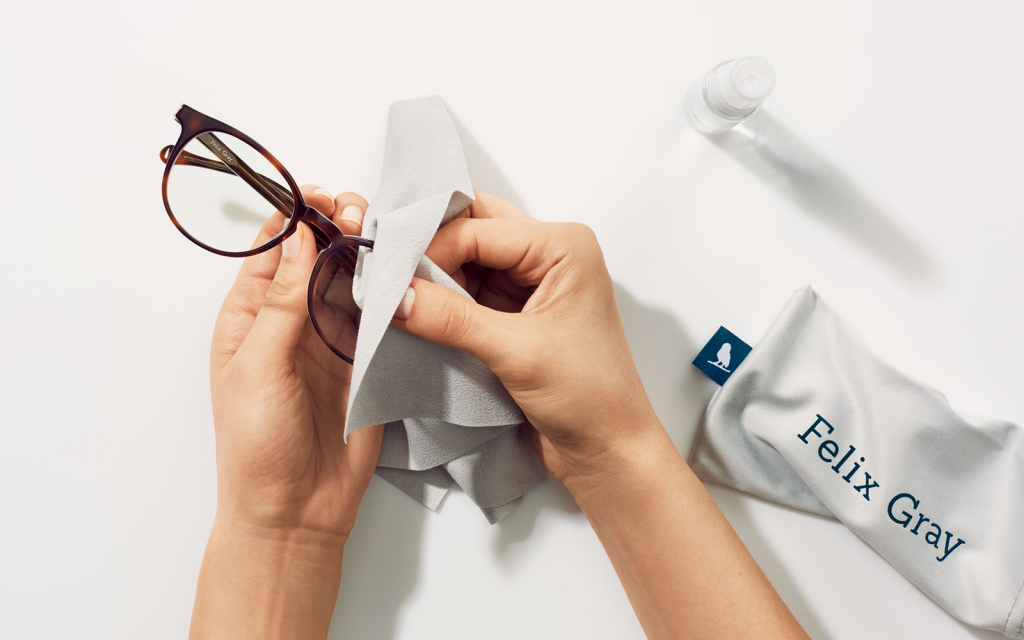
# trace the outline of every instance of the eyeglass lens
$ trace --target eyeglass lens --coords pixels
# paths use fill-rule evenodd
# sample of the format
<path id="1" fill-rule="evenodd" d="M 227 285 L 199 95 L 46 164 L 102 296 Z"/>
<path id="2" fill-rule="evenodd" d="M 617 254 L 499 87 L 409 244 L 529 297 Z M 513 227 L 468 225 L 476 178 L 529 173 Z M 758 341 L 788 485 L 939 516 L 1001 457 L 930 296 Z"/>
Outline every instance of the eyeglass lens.
<path id="1" fill-rule="evenodd" d="M 356 329 L 359 323 L 360 311 L 353 298 L 353 276 L 359 251 L 353 246 L 345 246 L 330 254 L 316 278 L 312 300 L 311 313 L 316 320 L 323 339 L 341 353 L 351 356 L 356 340 Z"/>
<path id="2" fill-rule="evenodd" d="M 296 195 L 291 192 L 288 181 L 269 159 L 245 142 L 229 134 L 205 132 L 188 141 L 169 172 L 167 182 L 167 200 L 176 221 L 189 236 L 210 248 L 231 253 L 243 252 L 256 248 L 256 238 L 267 221 L 279 211 L 289 218 L 295 214 Z M 360 311 L 353 298 L 353 277 L 358 251 L 353 245 L 331 250 L 315 280 L 310 313 L 320 330 L 321 337 L 338 353 L 349 359 L 354 347 Z M 260 244 L 265 247 L 283 234 L 288 225 L 278 223 L 282 231 Z"/>
<path id="3" fill-rule="evenodd" d="M 204 133 L 190 140 L 169 173 L 167 184 L 167 199 L 174 217 L 188 235 L 211 248 L 227 252 L 242 252 L 251 249 L 262 227 L 275 212 L 281 210 L 288 218 L 293 214 L 294 200 L 285 178 L 267 158 L 246 143 L 226 133 Z"/>

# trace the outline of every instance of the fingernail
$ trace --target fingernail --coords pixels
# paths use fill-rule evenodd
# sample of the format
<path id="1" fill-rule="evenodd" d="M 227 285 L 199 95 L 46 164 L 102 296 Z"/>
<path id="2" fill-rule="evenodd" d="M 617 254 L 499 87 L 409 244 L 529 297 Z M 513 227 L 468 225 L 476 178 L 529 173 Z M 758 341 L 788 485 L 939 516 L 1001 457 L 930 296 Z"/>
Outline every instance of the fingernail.
<path id="1" fill-rule="evenodd" d="M 401 320 L 407 319 L 411 313 L 413 304 L 415 299 L 415 290 L 410 286 L 405 293 L 395 313 L 395 317 Z"/>
<path id="2" fill-rule="evenodd" d="M 324 196 L 331 200 L 335 199 L 331 192 L 323 188 L 315 188 L 314 193 Z"/>
<path id="3" fill-rule="evenodd" d="M 282 246 L 282 256 L 288 258 L 294 258 L 300 254 L 302 246 L 302 227 L 301 224 L 292 235 L 285 239 Z"/>
<path id="4" fill-rule="evenodd" d="M 349 220 L 361 225 L 363 220 L 364 214 L 362 210 L 357 205 L 348 205 L 343 210 L 341 216 L 341 220 Z"/>

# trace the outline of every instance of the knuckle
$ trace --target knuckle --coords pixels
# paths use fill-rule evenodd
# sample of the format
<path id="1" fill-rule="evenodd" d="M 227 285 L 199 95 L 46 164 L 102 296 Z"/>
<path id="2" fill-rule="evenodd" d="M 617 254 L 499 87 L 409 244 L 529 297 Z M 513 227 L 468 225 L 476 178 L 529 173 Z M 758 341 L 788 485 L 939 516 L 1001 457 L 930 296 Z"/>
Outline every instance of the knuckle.
<path id="1" fill-rule="evenodd" d="M 446 297 L 439 312 L 439 324 L 441 341 L 445 343 L 456 343 L 461 341 L 468 332 L 469 326 L 469 317 L 465 305 L 453 297 Z"/>
<path id="2" fill-rule="evenodd" d="M 265 306 L 287 308 L 294 307 L 299 300 L 298 289 L 284 282 L 279 278 L 275 278 L 271 283 L 268 289 L 265 302 Z"/>
<path id="3" fill-rule="evenodd" d="M 578 255 L 589 261 L 593 261 L 598 260 L 603 261 L 603 254 L 596 234 L 591 227 L 585 224 L 572 222 L 574 223 L 569 223 L 568 237 L 571 244 L 575 249 Z"/>
<path id="4" fill-rule="evenodd" d="M 577 222 L 568 223 L 570 228 L 570 232 L 573 238 L 581 242 L 597 243 L 597 237 L 592 228 L 585 224 Z"/>

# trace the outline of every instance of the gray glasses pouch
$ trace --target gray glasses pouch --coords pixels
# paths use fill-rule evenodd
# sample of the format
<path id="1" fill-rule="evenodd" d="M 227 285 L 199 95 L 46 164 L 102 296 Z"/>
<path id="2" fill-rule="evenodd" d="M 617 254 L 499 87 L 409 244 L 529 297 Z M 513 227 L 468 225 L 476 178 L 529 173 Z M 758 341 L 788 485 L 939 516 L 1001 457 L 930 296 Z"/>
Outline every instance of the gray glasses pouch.
<path id="1" fill-rule="evenodd" d="M 1020 426 L 1006 421 L 968 419 L 954 411 L 941 393 L 904 375 L 875 356 L 809 286 L 795 293 L 764 337 L 712 398 L 691 454 L 691 467 L 702 480 L 730 487 L 794 508 L 839 519 L 886 559 L 897 570 L 960 621 L 1014 638 L 1024 638 L 1024 541 L 1024 443 Z"/>
<path id="2" fill-rule="evenodd" d="M 414 275 L 470 297 L 456 282 L 423 255 L 439 227 L 470 205 L 474 196 L 459 136 L 441 99 L 437 96 L 394 103 L 389 112 L 381 183 L 364 217 L 363 236 L 374 240 L 374 250 L 360 252 L 352 293 L 362 310 L 355 353 L 345 435 L 366 426 L 387 423 L 376 473 L 433 510 L 451 487 L 458 483 L 492 524 L 511 512 L 526 492 L 547 478 L 523 427 L 524 416 L 496 376 L 479 361 L 458 350 L 436 345 L 393 327 L 390 322 Z"/>

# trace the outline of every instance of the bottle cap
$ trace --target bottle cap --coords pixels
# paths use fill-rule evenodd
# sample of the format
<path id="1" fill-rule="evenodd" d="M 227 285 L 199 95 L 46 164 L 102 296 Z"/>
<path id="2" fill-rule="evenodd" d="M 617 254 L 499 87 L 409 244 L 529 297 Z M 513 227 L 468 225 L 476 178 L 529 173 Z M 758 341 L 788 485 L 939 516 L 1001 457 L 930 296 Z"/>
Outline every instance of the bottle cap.
<path id="1" fill-rule="evenodd" d="M 774 70 L 768 62 L 754 55 L 723 63 L 708 76 L 706 88 L 709 105 L 726 117 L 740 117 L 748 114 L 757 108 L 773 91 L 775 84 Z"/>

